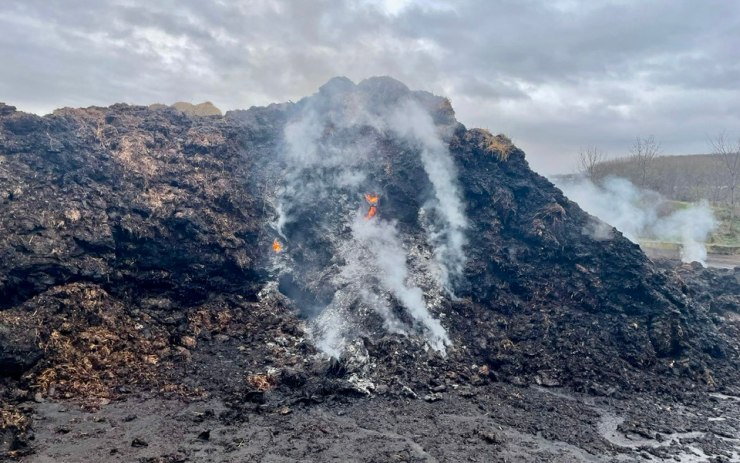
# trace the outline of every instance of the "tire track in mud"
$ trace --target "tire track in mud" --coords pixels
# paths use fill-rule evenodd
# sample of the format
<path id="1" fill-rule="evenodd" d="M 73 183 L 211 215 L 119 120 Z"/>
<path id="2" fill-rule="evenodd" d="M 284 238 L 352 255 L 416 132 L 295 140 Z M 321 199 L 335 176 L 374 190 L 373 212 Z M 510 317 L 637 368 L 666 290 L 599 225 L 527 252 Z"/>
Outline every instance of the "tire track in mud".
<path id="1" fill-rule="evenodd" d="M 652 449 L 669 448 L 675 450 L 674 460 L 684 463 L 701 463 L 715 457 L 726 457 L 726 455 L 709 455 L 700 447 L 702 439 L 706 438 L 709 434 L 714 438 L 725 442 L 740 450 L 740 439 L 730 437 L 705 431 L 676 432 L 664 434 L 655 433 L 656 438 L 643 437 L 638 434 L 626 433 L 620 430 L 620 425 L 626 422 L 626 417 L 616 413 L 604 406 L 597 405 L 589 398 L 584 399 L 568 393 L 548 389 L 541 387 L 532 387 L 537 391 L 563 399 L 578 402 L 590 408 L 600 415 L 596 428 L 598 435 L 615 447 L 635 451 L 643 451 Z M 740 397 L 715 393 L 709 395 L 722 400 L 735 401 L 740 401 Z M 727 461 L 734 463 L 740 461 L 740 454 L 734 451 Z M 642 452 L 643 458 L 649 461 L 655 461 L 650 454 Z M 706 421 L 725 421 L 724 417 L 715 418 L 709 417 Z"/>

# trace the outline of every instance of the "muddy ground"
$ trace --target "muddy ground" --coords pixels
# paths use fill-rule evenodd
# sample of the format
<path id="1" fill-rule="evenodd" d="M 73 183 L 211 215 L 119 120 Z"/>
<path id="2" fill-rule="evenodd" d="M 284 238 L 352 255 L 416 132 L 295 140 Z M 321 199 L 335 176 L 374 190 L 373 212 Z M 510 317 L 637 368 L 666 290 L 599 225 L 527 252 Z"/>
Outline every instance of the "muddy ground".
<path id="1" fill-rule="evenodd" d="M 385 462 L 628 462 L 632 461 L 721 462 L 740 462 L 740 390 L 736 396 L 698 393 L 687 397 L 685 403 L 667 402 L 648 396 L 617 398 L 596 397 L 538 386 L 520 387 L 504 384 L 494 384 L 481 388 L 459 387 L 439 393 L 434 403 L 422 398 L 430 391 L 418 391 L 419 398 L 396 397 L 379 394 L 365 398 L 327 397 L 323 403 L 307 405 L 290 401 L 268 405 L 227 404 L 218 399 L 189 402 L 161 399 L 149 394 L 135 395 L 92 412 L 84 412 L 72 402 L 47 402 L 31 405 L 35 424 L 36 453 L 20 460 L 31 462 L 148 461 L 177 462 L 297 462 L 312 461 Z"/>

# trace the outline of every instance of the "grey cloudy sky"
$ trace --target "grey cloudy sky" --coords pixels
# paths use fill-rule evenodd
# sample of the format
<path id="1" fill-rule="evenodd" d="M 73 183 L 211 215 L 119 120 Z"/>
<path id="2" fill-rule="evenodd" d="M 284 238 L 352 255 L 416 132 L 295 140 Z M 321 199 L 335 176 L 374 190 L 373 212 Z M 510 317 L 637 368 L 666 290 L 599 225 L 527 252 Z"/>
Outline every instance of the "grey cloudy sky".
<path id="1" fill-rule="evenodd" d="M 611 1 L 543 0 L 388 0 L 222 1 L 76 0 L 5 0 L 0 3 L 0 100 L 30 112 L 45 113 L 62 106 L 75 106 L 209 100 L 225 110 L 290 100 L 311 94 L 330 77 L 343 74 L 356 82 L 372 75 L 391 75 L 414 89 L 422 89 L 450 97 L 461 123 L 507 134 L 526 151 L 534 168 L 547 174 L 572 170 L 579 147 L 595 144 L 612 156 L 625 155 L 634 136 L 655 135 L 667 153 L 706 152 L 709 137 L 723 130 L 740 137 L 740 2 L 727 0 L 617 0 Z"/>

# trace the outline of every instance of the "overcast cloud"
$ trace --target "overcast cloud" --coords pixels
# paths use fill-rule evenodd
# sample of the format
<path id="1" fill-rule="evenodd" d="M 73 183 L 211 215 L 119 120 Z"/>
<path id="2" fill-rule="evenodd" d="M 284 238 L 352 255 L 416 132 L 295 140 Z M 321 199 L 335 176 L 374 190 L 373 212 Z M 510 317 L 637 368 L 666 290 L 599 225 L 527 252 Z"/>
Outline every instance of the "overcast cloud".
<path id="1" fill-rule="evenodd" d="M 461 123 L 507 134 L 526 151 L 532 167 L 546 174 L 573 170 L 578 148 L 595 144 L 612 156 L 625 155 L 634 136 L 655 135 L 669 154 L 705 152 L 708 148 L 707 138 L 723 130 L 740 137 L 740 2 L 722 0 L 686 1 L 463 0 L 459 1 L 367 0 L 244 1 L 52 0 L 7 0 L 0 2 L 0 100 L 27 111 L 46 113 L 60 106 L 76 106 L 210 100 L 223 110 L 297 99 L 310 94 L 331 77 L 343 74 L 356 82 L 372 75 L 391 75 L 414 89 L 427 90 L 450 97 Z"/>

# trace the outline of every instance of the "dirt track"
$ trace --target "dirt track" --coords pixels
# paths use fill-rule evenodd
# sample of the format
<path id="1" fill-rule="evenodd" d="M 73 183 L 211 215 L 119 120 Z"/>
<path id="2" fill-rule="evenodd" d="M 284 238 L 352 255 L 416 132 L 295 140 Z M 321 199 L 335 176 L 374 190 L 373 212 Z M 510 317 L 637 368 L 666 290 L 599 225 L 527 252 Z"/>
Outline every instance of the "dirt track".
<path id="1" fill-rule="evenodd" d="M 707 261 L 707 265 L 711 267 L 722 268 L 728 269 L 740 266 L 740 255 L 715 255 L 709 254 Z"/>
<path id="2" fill-rule="evenodd" d="M 730 269 L 740 266 L 740 255 L 710 254 L 707 257 L 706 265 L 710 267 L 717 268 Z M 651 258 L 666 259 L 680 259 L 678 255 L 675 251 L 656 248 L 642 247 L 643 251 Z"/>

